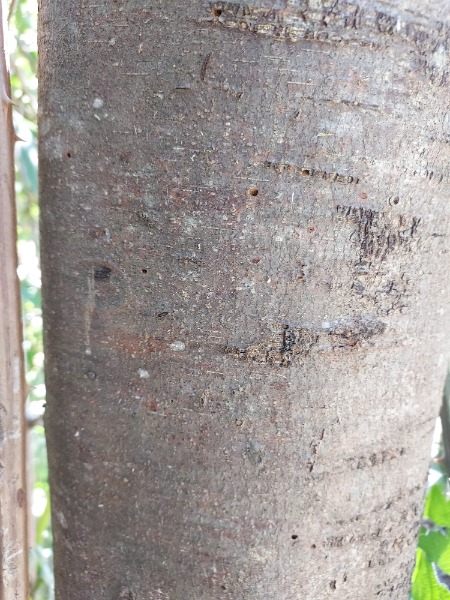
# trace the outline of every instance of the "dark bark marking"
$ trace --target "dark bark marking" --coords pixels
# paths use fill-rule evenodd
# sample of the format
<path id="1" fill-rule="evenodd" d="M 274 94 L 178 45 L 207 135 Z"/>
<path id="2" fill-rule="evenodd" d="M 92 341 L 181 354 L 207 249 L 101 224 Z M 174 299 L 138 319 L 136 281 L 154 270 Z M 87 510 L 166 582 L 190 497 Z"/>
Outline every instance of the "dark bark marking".
<path id="1" fill-rule="evenodd" d="M 450 182 L 450 178 L 448 172 L 446 173 L 426 168 L 417 168 L 419 167 L 407 168 L 405 167 L 402 172 L 414 177 L 418 177 L 421 179 L 431 181 L 436 185 L 443 184 L 441 183 L 447 184 Z M 445 143 L 448 144 L 449 140 L 445 139 Z"/>
<path id="2" fill-rule="evenodd" d="M 322 441 L 323 441 L 325 434 L 325 430 L 323 427 L 316 441 L 312 441 L 310 445 L 312 455 L 310 459 L 306 465 L 310 473 L 313 471 L 317 457 L 318 451 Z"/>
<path id="3" fill-rule="evenodd" d="M 272 324 L 273 332 L 262 340 L 249 345 L 243 348 L 233 347 L 226 347 L 224 352 L 238 359 L 280 367 L 288 367 L 294 362 L 309 355 L 312 350 L 323 350 L 352 349 L 365 343 L 369 343 L 372 338 L 383 334 L 386 328 L 386 324 L 370 317 L 359 317 L 330 323 L 317 327 L 305 325 L 297 327 L 286 324 Z"/>
<path id="4" fill-rule="evenodd" d="M 94 266 L 94 279 L 98 281 L 104 280 L 108 280 L 110 277 L 112 270 L 112 269 L 104 265 Z"/>
<path id="5" fill-rule="evenodd" d="M 352 282 L 352 292 L 361 298 L 369 299 L 375 305 L 378 315 L 387 315 L 394 311 L 402 312 L 407 305 L 406 299 L 408 296 L 409 279 L 404 272 L 401 275 L 385 279 L 383 273 L 376 273 L 368 278 L 366 273 L 355 273 L 357 278 Z M 359 263 L 356 268 L 360 268 L 361 264 Z"/>
<path id="6" fill-rule="evenodd" d="M 300 97 L 302 101 L 307 100 L 317 104 L 330 104 L 343 106 L 348 107 L 354 111 L 356 109 L 375 112 L 377 113 L 384 112 L 380 106 L 375 104 L 365 103 L 360 102 L 352 100 L 348 100 L 341 98 L 320 98 L 320 97 L 304 95 Z M 300 111 L 296 111 L 293 118 L 297 119 L 300 115 Z"/>
<path id="7" fill-rule="evenodd" d="M 346 460 L 351 470 L 358 470 L 377 466 L 398 458 L 404 455 L 407 449 L 403 448 L 393 448 L 374 453 L 368 456 L 353 457 Z"/>
<path id="8" fill-rule="evenodd" d="M 400 214 L 397 218 L 397 223 L 390 223 L 386 215 L 372 209 L 360 207 L 337 205 L 336 210 L 338 215 L 355 223 L 356 227 L 352 235 L 359 247 L 361 261 L 374 259 L 383 260 L 392 252 L 401 247 L 407 250 L 411 250 L 411 242 L 416 235 L 421 222 L 421 218 L 413 217 L 408 220 Z"/>
<path id="9" fill-rule="evenodd" d="M 402 501 L 403 499 L 413 497 L 419 492 L 423 490 L 423 485 L 420 483 L 410 488 L 399 491 L 395 496 L 391 497 L 388 501 L 377 504 L 372 510 L 371 513 L 359 513 L 345 520 L 340 519 L 335 522 L 338 525 L 348 525 L 357 522 L 364 522 L 370 518 L 370 515 L 380 512 L 384 513 L 384 512 L 391 509 L 391 513 L 396 513 L 398 510 L 398 503 Z M 415 501 L 410 504 L 410 512 L 421 514 L 421 505 Z"/>
<path id="10" fill-rule="evenodd" d="M 200 77 L 201 81 L 204 81 L 206 74 L 207 69 L 212 55 L 212 53 L 208 53 L 210 54 L 207 54 L 202 63 L 200 71 Z"/>
<path id="11" fill-rule="evenodd" d="M 395 28 L 397 24 L 397 18 L 393 16 L 380 12 L 376 12 L 376 25 L 379 32 L 383 34 L 389 35 L 393 35 Z"/>
<path id="12" fill-rule="evenodd" d="M 261 341 L 250 345 L 244 348 L 229 347 L 225 348 L 226 353 L 238 359 L 269 364 L 273 366 L 290 366 L 294 357 L 305 356 L 309 354 L 311 348 L 318 343 L 317 335 L 305 329 L 290 329 L 288 325 L 282 325 L 281 330 L 273 333 L 268 337 Z"/>
<path id="13" fill-rule="evenodd" d="M 338 183 L 349 184 L 358 184 L 360 179 L 353 175 L 345 175 L 334 172 L 326 172 L 326 171 L 303 166 L 302 167 L 284 162 L 279 162 L 265 161 L 264 166 L 269 169 L 274 170 L 277 174 L 282 174 L 286 173 L 291 174 L 300 175 L 304 177 L 312 177 Z"/>

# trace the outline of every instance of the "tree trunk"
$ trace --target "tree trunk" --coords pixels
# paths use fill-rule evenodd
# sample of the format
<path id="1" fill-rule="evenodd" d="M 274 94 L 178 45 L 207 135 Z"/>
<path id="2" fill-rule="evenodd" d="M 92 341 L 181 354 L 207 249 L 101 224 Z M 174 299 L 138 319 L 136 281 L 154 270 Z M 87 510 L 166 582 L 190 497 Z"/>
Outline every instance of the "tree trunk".
<path id="1" fill-rule="evenodd" d="M 423 2 L 419 13 L 413 0 L 350 3 L 333 0 L 250 0 L 246 3 L 125 0 L 85 1 L 41 0 L 40 34 L 42 247 L 48 398 L 46 421 L 51 475 L 57 598 L 124 600 L 289 600 L 407 598 L 433 427 L 439 408 L 447 363 L 449 322 L 448 223 L 450 121 L 448 117 L 448 0 Z"/>

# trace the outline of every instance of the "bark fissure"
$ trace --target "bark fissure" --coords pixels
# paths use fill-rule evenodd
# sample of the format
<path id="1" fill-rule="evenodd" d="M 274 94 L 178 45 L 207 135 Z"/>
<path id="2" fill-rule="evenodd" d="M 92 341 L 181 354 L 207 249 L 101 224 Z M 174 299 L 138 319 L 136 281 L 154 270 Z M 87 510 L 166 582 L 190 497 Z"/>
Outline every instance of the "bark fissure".
<path id="1" fill-rule="evenodd" d="M 356 184 L 360 182 L 357 176 L 346 174 L 341 174 L 333 172 L 328 172 L 318 169 L 304 166 L 302 167 L 284 162 L 276 162 L 266 161 L 264 164 L 265 167 L 274 171 L 279 174 L 292 174 L 326 180 L 332 182 L 336 182 L 344 184 Z"/>

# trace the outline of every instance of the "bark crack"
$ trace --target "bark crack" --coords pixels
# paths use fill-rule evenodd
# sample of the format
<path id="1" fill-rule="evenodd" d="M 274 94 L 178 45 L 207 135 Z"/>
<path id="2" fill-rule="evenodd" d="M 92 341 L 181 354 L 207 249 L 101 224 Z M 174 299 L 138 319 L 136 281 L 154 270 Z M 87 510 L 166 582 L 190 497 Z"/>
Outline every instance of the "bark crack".
<path id="1" fill-rule="evenodd" d="M 386 329 L 386 324 L 376 319 L 364 316 L 328 323 L 323 323 L 319 328 L 310 325 L 294 326 L 287 324 L 271 324 L 272 333 L 263 339 L 243 347 L 226 347 L 224 352 L 238 359 L 280 367 L 287 367 L 307 356 L 313 351 L 330 351 L 340 349 L 346 349 L 350 350 L 360 346 L 373 344 L 372 339 L 382 335 Z"/>

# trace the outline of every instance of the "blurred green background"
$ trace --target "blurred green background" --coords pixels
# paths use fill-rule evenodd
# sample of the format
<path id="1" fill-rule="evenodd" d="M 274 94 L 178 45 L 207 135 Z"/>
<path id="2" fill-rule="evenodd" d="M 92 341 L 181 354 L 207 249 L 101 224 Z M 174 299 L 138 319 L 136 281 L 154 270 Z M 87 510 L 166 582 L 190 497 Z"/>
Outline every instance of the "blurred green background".
<path id="1" fill-rule="evenodd" d="M 52 600 L 54 596 L 52 541 L 46 448 L 42 418 L 45 402 L 45 387 L 43 371 L 44 359 L 42 337 L 41 288 L 39 261 L 37 149 L 37 51 L 36 42 L 37 0 L 13 0 L 9 6 L 10 45 L 13 98 L 18 107 L 14 110 L 16 133 L 23 141 L 16 144 L 16 193 L 17 199 L 19 271 L 23 304 L 24 346 L 26 362 L 26 375 L 29 392 L 27 403 L 27 417 L 29 424 L 29 445 L 31 521 L 31 540 L 32 548 L 30 556 L 31 599 L 36 600 Z M 438 426 L 433 444 L 431 465 L 423 519 L 418 542 L 417 557 L 410 596 L 411 600 L 450 600 L 450 592 L 445 584 L 438 581 L 446 573 L 450 573 L 450 491 L 448 487 L 448 477 L 442 462 L 443 451 L 440 431 Z"/>

